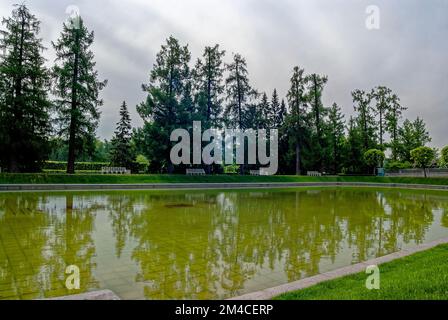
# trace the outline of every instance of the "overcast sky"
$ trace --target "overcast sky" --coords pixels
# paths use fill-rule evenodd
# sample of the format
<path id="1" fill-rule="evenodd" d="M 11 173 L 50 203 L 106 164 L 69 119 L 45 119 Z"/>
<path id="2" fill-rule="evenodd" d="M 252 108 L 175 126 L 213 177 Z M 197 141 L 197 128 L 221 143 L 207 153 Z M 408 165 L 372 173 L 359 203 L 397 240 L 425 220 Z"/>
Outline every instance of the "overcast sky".
<path id="1" fill-rule="evenodd" d="M 33 13 L 42 21 L 42 37 L 49 50 L 45 53 L 51 64 L 55 56 L 49 42 L 57 39 L 63 23 L 67 18 L 66 10 L 69 5 L 77 6 L 89 29 L 95 31 L 94 51 L 101 79 L 109 79 L 108 85 L 102 93 L 105 103 L 98 135 L 102 138 L 111 138 L 118 118 L 118 111 L 121 101 L 126 100 L 130 107 L 135 127 L 142 124 L 134 107 L 145 98 L 140 85 L 147 82 L 149 73 L 161 44 L 171 35 L 179 39 L 183 45 L 188 43 L 194 60 L 201 54 L 204 46 L 219 43 L 227 52 L 226 61 L 230 60 L 232 53 L 241 53 L 247 60 L 252 85 L 261 92 L 266 91 L 270 95 L 275 87 L 283 97 L 286 93 L 293 66 L 300 65 L 308 73 L 328 74 L 329 82 L 324 93 L 324 103 L 329 106 L 335 101 L 342 106 L 345 113 L 352 114 L 353 106 L 350 93 L 355 88 L 368 90 L 378 85 L 388 86 L 400 96 L 403 105 L 409 108 L 405 115 L 409 119 L 423 117 L 433 138 L 433 146 L 441 147 L 448 144 L 447 130 L 448 98 L 448 0 L 420 0 L 325 0 L 176 0 L 68 0 L 34 0 L 25 2 Z M 380 30 L 366 29 L 366 7 L 376 5 L 380 10 Z M 17 0 L 1 0 L 0 5 L 0 16 L 8 16 Z"/>

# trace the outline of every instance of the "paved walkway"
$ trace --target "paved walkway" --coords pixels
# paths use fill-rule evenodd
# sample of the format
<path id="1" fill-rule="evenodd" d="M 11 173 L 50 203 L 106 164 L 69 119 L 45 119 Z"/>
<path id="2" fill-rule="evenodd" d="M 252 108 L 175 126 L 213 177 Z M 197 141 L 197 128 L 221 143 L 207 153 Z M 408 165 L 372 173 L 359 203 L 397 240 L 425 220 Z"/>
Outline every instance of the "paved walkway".
<path id="1" fill-rule="evenodd" d="M 300 280 L 275 287 L 247 294 L 237 297 L 228 300 L 269 300 L 279 295 L 313 286 L 322 282 L 331 280 L 353 274 L 364 272 L 368 266 L 374 265 L 378 265 L 411 255 L 418 252 L 424 251 L 439 245 L 448 243 L 448 237 L 421 245 L 384 256 L 356 264 L 332 271 L 327 272 L 311 277 Z"/>

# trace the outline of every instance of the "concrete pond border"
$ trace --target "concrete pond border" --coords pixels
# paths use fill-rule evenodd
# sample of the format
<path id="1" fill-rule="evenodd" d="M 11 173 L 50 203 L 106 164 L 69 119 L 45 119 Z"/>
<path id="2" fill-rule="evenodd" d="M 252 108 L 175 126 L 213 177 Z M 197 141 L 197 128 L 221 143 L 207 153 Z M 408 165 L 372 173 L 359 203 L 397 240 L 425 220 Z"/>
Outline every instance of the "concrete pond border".
<path id="1" fill-rule="evenodd" d="M 366 187 L 389 188 L 415 189 L 434 190 L 448 190 L 448 185 L 411 184 L 397 183 L 344 182 L 288 182 L 268 183 L 249 182 L 247 183 L 159 183 L 137 184 L 0 184 L 0 192 L 41 191 L 102 191 L 149 190 L 171 190 L 222 189 L 247 189 L 280 188 L 313 187 Z"/>

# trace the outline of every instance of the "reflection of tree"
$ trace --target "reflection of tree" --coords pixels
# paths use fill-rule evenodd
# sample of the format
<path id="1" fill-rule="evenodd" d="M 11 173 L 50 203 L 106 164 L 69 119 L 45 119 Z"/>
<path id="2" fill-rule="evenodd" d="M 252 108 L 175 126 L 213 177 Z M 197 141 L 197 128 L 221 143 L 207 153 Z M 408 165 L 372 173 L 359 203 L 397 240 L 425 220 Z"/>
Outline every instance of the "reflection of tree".
<path id="1" fill-rule="evenodd" d="M 423 241 L 427 230 L 433 219 L 432 209 L 439 204 L 422 195 L 417 197 L 405 197 L 397 191 L 377 192 L 366 189 L 328 190 L 272 192 L 217 192 L 146 195 L 143 201 L 148 204 L 148 209 L 132 216 L 131 233 L 139 242 L 133 253 L 133 259 L 139 263 L 141 270 L 137 280 L 146 282 L 145 295 L 149 298 L 199 298 L 203 295 L 212 297 L 232 295 L 245 288 L 248 281 L 264 270 L 278 271 L 279 264 L 289 281 L 318 273 L 323 257 L 334 262 L 339 252 L 348 246 L 353 252 L 353 263 L 389 253 L 400 249 L 401 243 Z"/>
<path id="2" fill-rule="evenodd" d="M 30 299 L 39 297 L 41 286 L 39 272 L 46 264 L 45 257 L 38 253 L 43 251 L 48 240 L 48 236 L 45 228 L 48 224 L 50 218 L 38 209 L 39 203 L 39 199 L 34 197 L 21 196 L 17 196 L 13 194 L 8 194 L 0 197 L 0 282 L 4 286 L 0 292 L 0 299 L 2 296 L 13 298 L 25 298 Z"/>
<path id="3" fill-rule="evenodd" d="M 81 197 L 74 197 L 71 193 L 65 196 L 45 196 L 41 194 L 11 194 L 0 198 L 0 204 L 3 209 L 0 215 L 0 223 L 2 243 L 6 253 L 5 266 L 1 266 L 0 278 L 11 285 L 11 290 L 17 293 L 16 297 L 28 299 L 69 294 L 77 292 L 69 292 L 65 287 L 65 270 L 68 265 L 75 265 L 80 268 L 81 276 L 81 288 L 78 293 L 97 286 L 92 274 L 95 265 L 91 261 L 95 253 L 95 249 L 92 238 L 94 216 L 91 211 L 96 210 L 96 206 L 88 202 L 84 204 Z M 64 206 L 60 201 L 65 200 Z"/>
<path id="4" fill-rule="evenodd" d="M 81 291 L 98 287 L 93 273 L 96 267 L 94 257 L 96 252 L 93 235 L 97 212 L 107 212 L 114 239 L 115 255 L 126 263 L 127 255 L 122 254 L 126 244 L 133 245 L 131 259 L 138 264 L 139 271 L 135 278 L 136 285 L 147 298 L 205 299 L 231 296 L 250 289 L 255 282 L 276 274 L 279 281 L 292 281 L 320 272 L 324 264 L 339 263 L 338 257 L 352 257 L 353 263 L 399 250 L 403 244 L 424 242 L 436 213 L 441 215 L 443 224 L 447 227 L 448 201 L 431 193 L 392 190 L 348 189 L 317 189 L 313 190 L 241 191 L 206 191 L 132 192 L 100 194 L 58 194 L 45 196 L 41 194 L 9 194 L 0 196 L 0 283 L 8 283 L 7 291 L 18 297 L 31 298 L 75 293 L 64 290 L 66 265 L 77 265 L 81 271 Z"/>

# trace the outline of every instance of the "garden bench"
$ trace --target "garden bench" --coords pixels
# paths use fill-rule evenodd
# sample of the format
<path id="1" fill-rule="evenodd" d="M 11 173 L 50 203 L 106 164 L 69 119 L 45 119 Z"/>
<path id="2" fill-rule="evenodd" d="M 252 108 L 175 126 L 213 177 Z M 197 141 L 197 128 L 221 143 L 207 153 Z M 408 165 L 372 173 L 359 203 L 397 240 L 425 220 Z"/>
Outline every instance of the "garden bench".
<path id="1" fill-rule="evenodd" d="M 322 175 L 323 174 L 317 171 L 308 171 L 307 174 L 309 176 L 317 177 L 321 177 Z"/>
<path id="2" fill-rule="evenodd" d="M 250 175 L 253 176 L 259 176 L 261 175 L 260 170 L 250 170 Z"/>
<path id="3" fill-rule="evenodd" d="M 131 171 L 124 167 L 103 167 L 101 171 L 102 174 L 131 174 Z"/>
<path id="4" fill-rule="evenodd" d="M 186 175 L 206 175 L 206 174 L 204 169 L 186 169 Z"/>

